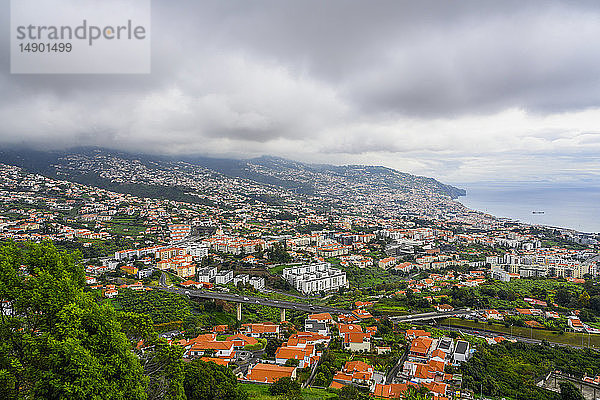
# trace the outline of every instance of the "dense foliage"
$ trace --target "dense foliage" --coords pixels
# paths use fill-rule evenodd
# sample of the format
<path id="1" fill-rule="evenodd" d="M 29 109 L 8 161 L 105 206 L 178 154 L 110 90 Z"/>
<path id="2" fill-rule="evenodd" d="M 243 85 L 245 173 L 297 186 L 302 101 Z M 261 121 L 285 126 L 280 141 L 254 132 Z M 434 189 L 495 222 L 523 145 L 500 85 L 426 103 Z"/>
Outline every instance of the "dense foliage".
<path id="1" fill-rule="evenodd" d="M 24 247 L 8 244 L 0 246 L 0 337 L 0 399 L 165 399 L 172 400 L 245 399 L 245 393 L 240 390 L 234 375 L 228 368 L 198 361 L 186 363 L 182 360 L 183 348 L 169 345 L 156 334 L 152 317 L 132 312 L 118 312 L 107 302 L 98 303 L 93 293 L 84 291 L 84 269 L 78 262 L 78 256 L 59 251 L 50 243 L 28 244 Z"/>
<path id="2" fill-rule="evenodd" d="M 156 324 L 165 323 L 175 321 L 189 322 L 194 320 L 194 316 L 192 313 L 190 304 L 186 298 L 175 293 L 171 293 L 156 291 L 144 291 L 120 290 L 117 299 L 118 302 L 125 311 L 139 313 L 149 315 Z"/>
<path id="3" fill-rule="evenodd" d="M 288 377 L 282 377 L 269 387 L 269 393 L 272 395 L 288 395 L 288 396 L 296 394 L 299 395 L 301 391 L 301 387 L 299 383 L 295 380 Z"/>
<path id="4" fill-rule="evenodd" d="M 560 382 L 560 400 L 584 400 L 584 397 L 582 393 L 573 383 L 569 382 Z"/>
<path id="5" fill-rule="evenodd" d="M 66 253 L 57 251 L 53 245 L 45 243 L 41 245 L 30 245 L 23 249 L 10 245 L 0 247 L 0 298 L 12 305 L 14 316 L 3 315 L 0 324 L 0 390 L 3 398 L 88 399 L 141 399 L 146 397 L 145 390 L 146 379 L 139 361 L 130 349 L 130 343 L 121 328 L 113 308 L 108 305 L 99 305 L 83 292 L 84 272 L 82 267 L 77 265 L 75 258 Z"/>
<path id="6" fill-rule="evenodd" d="M 600 373 L 600 359 L 595 351 L 587 349 L 583 350 L 564 347 L 552 347 L 548 345 L 531 345 L 523 343 L 504 343 L 499 345 L 489 346 L 481 346 L 471 359 L 462 368 L 465 385 L 476 392 L 483 391 L 484 394 L 494 396 L 505 396 L 520 400 L 538 400 L 555 398 L 555 394 L 535 386 L 536 382 L 550 370 L 558 370 L 572 375 L 581 376 L 585 374 L 594 376 Z"/>
<path id="7" fill-rule="evenodd" d="M 235 376 L 228 367 L 218 365 L 214 363 L 196 360 L 192 362 L 185 364 L 185 371 L 184 388 L 185 394 L 188 400 L 242 400 L 247 398 L 246 393 L 241 390 L 237 385 L 237 380 Z"/>

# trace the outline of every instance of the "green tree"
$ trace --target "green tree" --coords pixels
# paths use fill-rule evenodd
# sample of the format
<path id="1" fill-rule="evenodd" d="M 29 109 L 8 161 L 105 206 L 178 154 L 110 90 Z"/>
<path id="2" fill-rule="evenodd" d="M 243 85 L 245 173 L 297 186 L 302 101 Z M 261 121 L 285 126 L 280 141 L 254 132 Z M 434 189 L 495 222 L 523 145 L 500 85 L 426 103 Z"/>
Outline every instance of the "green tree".
<path id="1" fill-rule="evenodd" d="M 287 367 L 297 367 L 299 364 L 299 360 L 295 359 L 287 359 L 284 365 Z"/>
<path id="2" fill-rule="evenodd" d="M 143 353 L 140 357 L 146 375 L 149 379 L 148 385 L 146 390 L 149 399 L 153 399 L 160 400 L 164 399 L 173 400 L 186 400 L 183 384 L 184 380 L 184 369 L 185 365 L 182 359 L 183 352 L 183 348 L 179 346 L 172 346 L 166 343 L 165 339 L 160 339 L 152 351 Z"/>
<path id="3" fill-rule="evenodd" d="M 587 291 L 584 290 L 580 295 L 579 297 L 579 301 L 581 305 L 585 307 L 589 306 L 590 302 L 590 296 Z"/>
<path id="4" fill-rule="evenodd" d="M 185 364 L 184 370 L 184 380 L 183 384 L 185 393 L 187 400 L 243 400 L 247 398 L 247 394 L 237 385 L 237 379 L 229 368 L 225 366 L 221 366 L 211 362 L 205 362 L 198 360 Z"/>
<path id="5" fill-rule="evenodd" d="M 289 254 L 283 247 L 280 243 L 275 243 L 273 247 L 268 250 L 267 254 L 270 261 L 278 263 L 284 263 L 292 261 L 292 257 Z"/>
<path id="6" fill-rule="evenodd" d="M 581 392 L 573 383 L 569 382 L 562 382 L 559 384 L 560 388 L 560 400 L 584 400 L 584 397 Z"/>
<path id="7" fill-rule="evenodd" d="M 367 397 L 362 395 L 360 391 L 354 386 L 350 385 L 345 385 L 347 386 L 342 387 L 339 394 L 339 399 L 342 400 L 357 400 Z"/>
<path id="8" fill-rule="evenodd" d="M 269 338 L 266 345 L 265 350 L 265 355 L 270 358 L 274 358 L 277 348 L 281 346 L 283 344 L 283 340 L 275 338 Z"/>
<path id="9" fill-rule="evenodd" d="M 94 301 L 93 296 L 83 292 L 84 269 L 78 262 L 78 256 L 60 252 L 50 243 L 28 244 L 24 249 L 11 244 L 0 247 L 0 298 L 12 304 L 14 316 L 3 316 L 0 325 L 0 391 L 4 398 L 85 399 L 145 399 L 146 379 L 139 361 L 131 350 L 130 342 L 121 330 L 121 325 L 113 308 L 108 304 L 100 305 Z"/>
<path id="10" fill-rule="evenodd" d="M 404 394 L 404 399 L 407 400 L 428 400 L 428 394 L 427 396 L 428 391 L 425 387 L 421 387 L 418 389 L 410 386 Z"/>
<path id="11" fill-rule="evenodd" d="M 269 394 L 274 395 L 287 395 L 300 394 L 301 389 L 300 385 L 297 381 L 292 379 L 289 377 L 283 377 L 279 379 L 269 387 Z"/>
<path id="12" fill-rule="evenodd" d="M 556 303 L 562 306 L 567 306 L 570 304 L 571 300 L 571 295 L 568 289 L 566 288 L 559 288 L 556 292 L 554 299 Z"/>

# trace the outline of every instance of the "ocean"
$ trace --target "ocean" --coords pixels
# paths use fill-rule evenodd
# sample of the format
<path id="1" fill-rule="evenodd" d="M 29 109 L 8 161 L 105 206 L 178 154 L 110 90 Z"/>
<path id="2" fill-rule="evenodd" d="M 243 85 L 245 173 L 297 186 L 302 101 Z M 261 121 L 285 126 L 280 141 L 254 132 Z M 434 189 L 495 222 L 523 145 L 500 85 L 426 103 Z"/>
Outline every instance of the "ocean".
<path id="1" fill-rule="evenodd" d="M 526 223 L 546 225 L 573 229 L 583 232 L 600 232 L 600 187 L 567 187 L 513 184 L 508 185 L 488 184 L 466 185 L 458 186 L 466 189 L 467 195 L 458 199 L 464 206 L 500 217 L 505 217 L 518 220 Z M 532 211 L 543 211 L 543 214 L 533 214 Z"/>

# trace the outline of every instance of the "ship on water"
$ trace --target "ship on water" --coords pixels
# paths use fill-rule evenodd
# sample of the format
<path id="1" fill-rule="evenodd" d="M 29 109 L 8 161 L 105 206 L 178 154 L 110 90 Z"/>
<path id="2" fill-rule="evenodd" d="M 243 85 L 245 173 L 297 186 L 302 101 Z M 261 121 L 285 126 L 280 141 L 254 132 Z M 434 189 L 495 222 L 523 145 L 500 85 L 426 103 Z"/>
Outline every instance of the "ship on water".
<path id="1" fill-rule="evenodd" d="M 543 214 L 546 212 L 542 211 L 532 211 L 532 214 Z"/>

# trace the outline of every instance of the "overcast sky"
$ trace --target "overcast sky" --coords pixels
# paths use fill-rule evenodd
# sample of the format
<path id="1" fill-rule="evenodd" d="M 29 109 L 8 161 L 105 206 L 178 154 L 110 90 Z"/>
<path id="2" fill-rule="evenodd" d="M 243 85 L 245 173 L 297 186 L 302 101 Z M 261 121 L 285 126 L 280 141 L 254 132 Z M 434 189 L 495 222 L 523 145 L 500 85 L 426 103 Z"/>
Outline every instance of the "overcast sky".
<path id="1" fill-rule="evenodd" d="M 343 1 L 226 1 L 152 1 L 152 73 L 148 75 L 10 75 L 9 70 L 9 0 L 0 0 L 1 6 L 0 143 L 55 148 L 90 145 L 161 154 L 197 154 L 228 157 L 281 156 L 301 161 L 383 165 L 457 184 L 492 180 L 551 181 L 600 185 L 600 3 L 568 1 Z"/>

